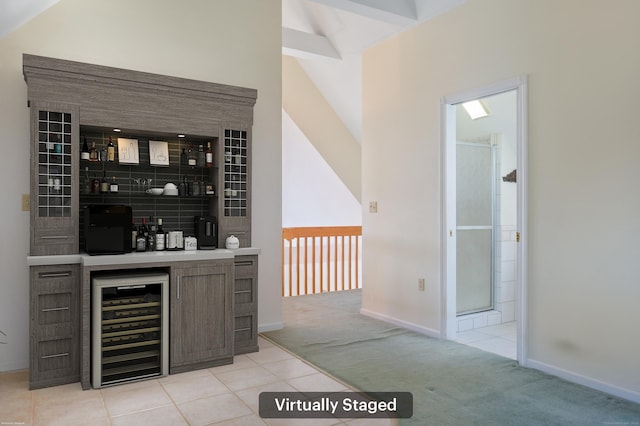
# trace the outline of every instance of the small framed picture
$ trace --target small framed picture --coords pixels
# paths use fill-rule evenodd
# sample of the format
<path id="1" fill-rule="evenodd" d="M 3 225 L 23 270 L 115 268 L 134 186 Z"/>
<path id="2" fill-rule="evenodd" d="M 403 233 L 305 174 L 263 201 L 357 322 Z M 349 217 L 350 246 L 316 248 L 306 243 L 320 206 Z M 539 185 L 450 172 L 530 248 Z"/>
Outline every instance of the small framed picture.
<path id="1" fill-rule="evenodd" d="M 169 156 L 168 143 L 163 141 L 155 141 L 149 140 L 149 149 L 150 165 L 155 166 L 169 166 Z"/>
<path id="2" fill-rule="evenodd" d="M 120 164 L 139 164 L 139 155 L 138 140 L 136 139 L 118 138 L 117 142 L 118 144 L 118 160 Z"/>

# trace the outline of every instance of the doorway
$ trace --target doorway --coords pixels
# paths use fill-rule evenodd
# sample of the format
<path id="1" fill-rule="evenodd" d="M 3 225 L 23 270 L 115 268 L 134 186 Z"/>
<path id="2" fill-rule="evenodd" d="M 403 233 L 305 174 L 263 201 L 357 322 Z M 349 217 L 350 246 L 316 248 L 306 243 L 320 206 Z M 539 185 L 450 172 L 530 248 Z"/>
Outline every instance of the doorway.
<path id="1" fill-rule="evenodd" d="M 490 326 L 502 326 L 502 330 L 512 330 L 509 351 L 514 355 L 505 355 L 503 349 L 496 352 L 516 359 L 524 366 L 526 358 L 526 234 L 525 195 L 526 163 L 526 76 L 514 79 L 442 99 L 443 133 L 443 288 L 442 333 L 444 338 L 464 342 L 456 337 L 469 330 L 479 331 L 475 334 L 481 337 L 483 331 L 488 332 Z M 473 100 L 479 101 L 489 114 L 483 118 L 471 119 L 461 104 Z M 486 350 L 493 350 L 472 344 Z"/>

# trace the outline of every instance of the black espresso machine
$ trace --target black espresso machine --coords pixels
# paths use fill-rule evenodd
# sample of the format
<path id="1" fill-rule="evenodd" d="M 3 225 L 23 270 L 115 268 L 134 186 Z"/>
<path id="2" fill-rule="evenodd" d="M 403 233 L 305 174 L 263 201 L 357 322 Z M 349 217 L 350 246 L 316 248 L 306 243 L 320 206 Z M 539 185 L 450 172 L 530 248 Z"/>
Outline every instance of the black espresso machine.
<path id="1" fill-rule="evenodd" d="M 194 221 L 197 243 L 197 248 L 200 250 L 208 250 L 217 248 L 217 226 L 215 217 L 211 216 L 195 216 Z"/>

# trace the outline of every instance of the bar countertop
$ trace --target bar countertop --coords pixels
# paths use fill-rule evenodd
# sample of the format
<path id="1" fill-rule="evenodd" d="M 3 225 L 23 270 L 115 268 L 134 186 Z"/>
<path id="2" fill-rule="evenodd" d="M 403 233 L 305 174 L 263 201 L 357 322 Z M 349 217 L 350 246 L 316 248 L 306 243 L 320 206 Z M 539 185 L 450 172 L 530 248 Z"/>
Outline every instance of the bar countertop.
<path id="1" fill-rule="evenodd" d="M 28 266 L 36 266 L 70 264 L 80 264 L 83 266 L 88 266 L 127 265 L 145 263 L 162 263 L 186 261 L 201 261 L 221 259 L 231 259 L 237 256 L 254 255 L 260 254 L 260 248 L 246 247 L 233 250 L 226 249 L 204 250 L 159 251 L 141 252 L 134 252 L 125 254 L 107 255 L 89 255 L 85 253 L 70 255 L 32 256 L 27 256 L 27 262 Z"/>

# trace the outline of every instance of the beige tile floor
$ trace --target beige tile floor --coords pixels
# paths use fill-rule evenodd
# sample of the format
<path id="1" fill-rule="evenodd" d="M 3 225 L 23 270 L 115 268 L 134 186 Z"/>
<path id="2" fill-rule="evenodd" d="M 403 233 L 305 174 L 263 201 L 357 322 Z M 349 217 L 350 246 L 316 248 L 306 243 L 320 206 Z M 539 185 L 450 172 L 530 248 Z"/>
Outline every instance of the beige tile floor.
<path id="1" fill-rule="evenodd" d="M 482 350 L 500 355 L 512 359 L 517 359 L 517 352 L 516 348 L 517 338 L 517 334 L 516 321 L 485 327 L 457 333 L 455 341 L 459 343 L 478 348 Z"/>
<path id="2" fill-rule="evenodd" d="M 311 420 L 291 419 L 261 419 L 258 414 L 258 394 L 267 391 L 347 391 L 351 389 L 286 351 L 264 339 L 259 339 L 260 351 L 235 357 L 233 364 L 106 388 L 83 391 L 78 383 L 28 391 L 28 371 L 0 373 L 0 425 L 106 425 L 172 425 L 321 425 L 390 425 L 398 423 L 384 419 L 315 419 Z"/>

